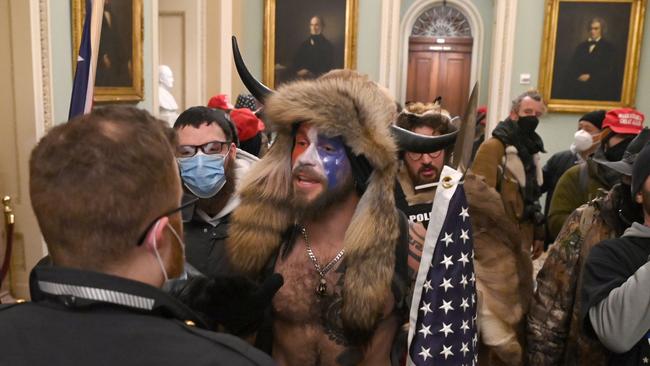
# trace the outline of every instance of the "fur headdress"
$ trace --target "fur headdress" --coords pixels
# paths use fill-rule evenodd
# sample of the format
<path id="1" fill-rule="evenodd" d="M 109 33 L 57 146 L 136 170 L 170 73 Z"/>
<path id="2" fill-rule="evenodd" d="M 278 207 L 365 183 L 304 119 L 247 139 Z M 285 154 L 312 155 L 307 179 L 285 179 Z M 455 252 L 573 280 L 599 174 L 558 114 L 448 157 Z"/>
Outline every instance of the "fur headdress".
<path id="1" fill-rule="evenodd" d="M 380 318 L 390 292 L 395 262 L 395 246 L 399 234 L 397 214 L 394 203 L 393 190 L 397 168 L 397 148 L 389 128 L 396 116 L 395 103 L 376 84 L 355 72 L 338 70 L 309 81 L 299 81 L 285 85 L 269 97 L 266 106 L 267 121 L 278 135 L 274 145 L 264 157 L 252 167 L 240 188 L 241 205 L 232 214 L 227 248 L 230 258 L 236 269 L 253 276 L 260 273 L 281 244 L 281 235 L 294 224 L 296 218 L 289 204 L 292 194 L 291 157 L 293 142 L 292 130 L 297 123 L 306 122 L 316 127 L 320 133 L 331 137 L 341 136 L 354 155 L 364 155 L 373 169 L 365 191 L 361 197 L 344 238 L 346 275 L 343 290 L 342 320 L 344 328 L 351 334 L 370 334 Z"/>

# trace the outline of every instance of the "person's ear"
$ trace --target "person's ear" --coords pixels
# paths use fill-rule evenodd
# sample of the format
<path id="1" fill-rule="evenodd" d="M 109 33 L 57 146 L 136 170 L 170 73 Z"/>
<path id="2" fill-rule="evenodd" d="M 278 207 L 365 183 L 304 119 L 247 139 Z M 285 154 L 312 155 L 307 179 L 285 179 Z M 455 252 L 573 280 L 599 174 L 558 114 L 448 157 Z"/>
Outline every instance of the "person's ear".
<path id="1" fill-rule="evenodd" d="M 230 147 L 229 154 L 230 158 L 234 160 L 236 158 L 237 148 L 236 144 L 233 142 L 232 142 Z"/>
<path id="2" fill-rule="evenodd" d="M 161 218 L 154 224 L 152 228 L 147 235 L 145 242 L 146 247 L 152 251 L 155 249 L 159 251 L 161 247 L 161 243 L 163 243 L 163 233 L 165 228 L 169 222 L 169 218 L 165 216 Z"/>
<path id="3" fill-rule="evenodd" d="M 643 204 L 643 196 L 641 192 L 641 191 L 635 194 L 635 201 L 639 204 Z"/>
<path id="4" fill-rule="evenodd" d="M 510 115 L 510 120 L 514 121 L 518 120 L 519 117 L 517 111 L 513 110 L 511 110 Z"/>

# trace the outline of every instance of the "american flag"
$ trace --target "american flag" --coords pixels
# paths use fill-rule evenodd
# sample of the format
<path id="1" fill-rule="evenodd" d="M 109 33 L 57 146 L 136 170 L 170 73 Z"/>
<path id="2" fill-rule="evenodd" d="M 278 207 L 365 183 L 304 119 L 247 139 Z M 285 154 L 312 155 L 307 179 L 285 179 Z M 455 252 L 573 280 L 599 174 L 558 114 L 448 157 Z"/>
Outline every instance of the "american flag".
<path id="1" fill-rule="evenodd" d="M 69 114 L 69 119 L 81 114 L 87 113 L 91 111 L 92 107 L 94 84 L 100 33 L 103 16 L 104 0 L 85 0 L 85 18 L 81 41 L 79 47 L 70 105 Z"/>
<path id="2" fill-rule="evenodd" d="M 477 332 L 476 325 L 477 303 L 473 260 L 474 256 L 472 234 L 468 206 L 463 187 L 459 184 L 462 174 L 448 167 L 444 167 L 441 177 L 451 177 L 450 184 L 440 184 L 437 189 L 431 215 L 431 219 L 427 232 L 411 307 L 409 338 L 409 365 L 477 365 Z"/>

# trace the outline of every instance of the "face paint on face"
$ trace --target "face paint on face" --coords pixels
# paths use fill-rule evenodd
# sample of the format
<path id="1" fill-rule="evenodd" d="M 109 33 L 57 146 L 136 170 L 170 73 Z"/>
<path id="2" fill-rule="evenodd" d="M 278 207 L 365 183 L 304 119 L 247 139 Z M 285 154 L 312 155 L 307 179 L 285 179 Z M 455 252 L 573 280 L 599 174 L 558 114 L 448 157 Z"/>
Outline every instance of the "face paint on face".
<path id="1" fill-rule="evenodd" d="M 322 135 L 317 135 L 317 150 L 323 166 L 326 177 L 327 175 L 328 188 L 329 190 L 334 189 L 343 181 L 350 171 L 350 165 L 345 150 L 342 138 L 340 136 L 332 138 L 329 138 Z"/>
<path id="2" fill-rule="evenodd" d="M 336 189 L 346 178 L 350 174 L 351 170 L 350 164 L 345 151 L 343 140 L 340 136 L 331 138 L 318 133 L 317 129 L 307 125 L 302 125 L 298 130 L 296 136 L 292 156 L 294 176 L 298 176 L 299 182 L 304 184 L 321 182 L 326 184 L 325 189 L 329 191 Z"/>

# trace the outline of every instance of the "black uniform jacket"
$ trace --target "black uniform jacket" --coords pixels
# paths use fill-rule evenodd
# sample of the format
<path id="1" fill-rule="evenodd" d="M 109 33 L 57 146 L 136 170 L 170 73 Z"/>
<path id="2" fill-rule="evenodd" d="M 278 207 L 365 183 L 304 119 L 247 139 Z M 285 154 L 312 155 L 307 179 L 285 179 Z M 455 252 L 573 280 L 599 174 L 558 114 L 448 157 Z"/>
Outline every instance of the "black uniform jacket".
<path id="1" fill-rule="evenodd" d="M 273 365 L 272 360 L 260 351 L 237 338 L 200 329 L 203 323 L 192 311 L 160 290 L 143 283 L 99 273 L 56 267 L 41 267 L 33 270 L 30 279 L 32 302 L 0 306 L 0 365 Z"/>

